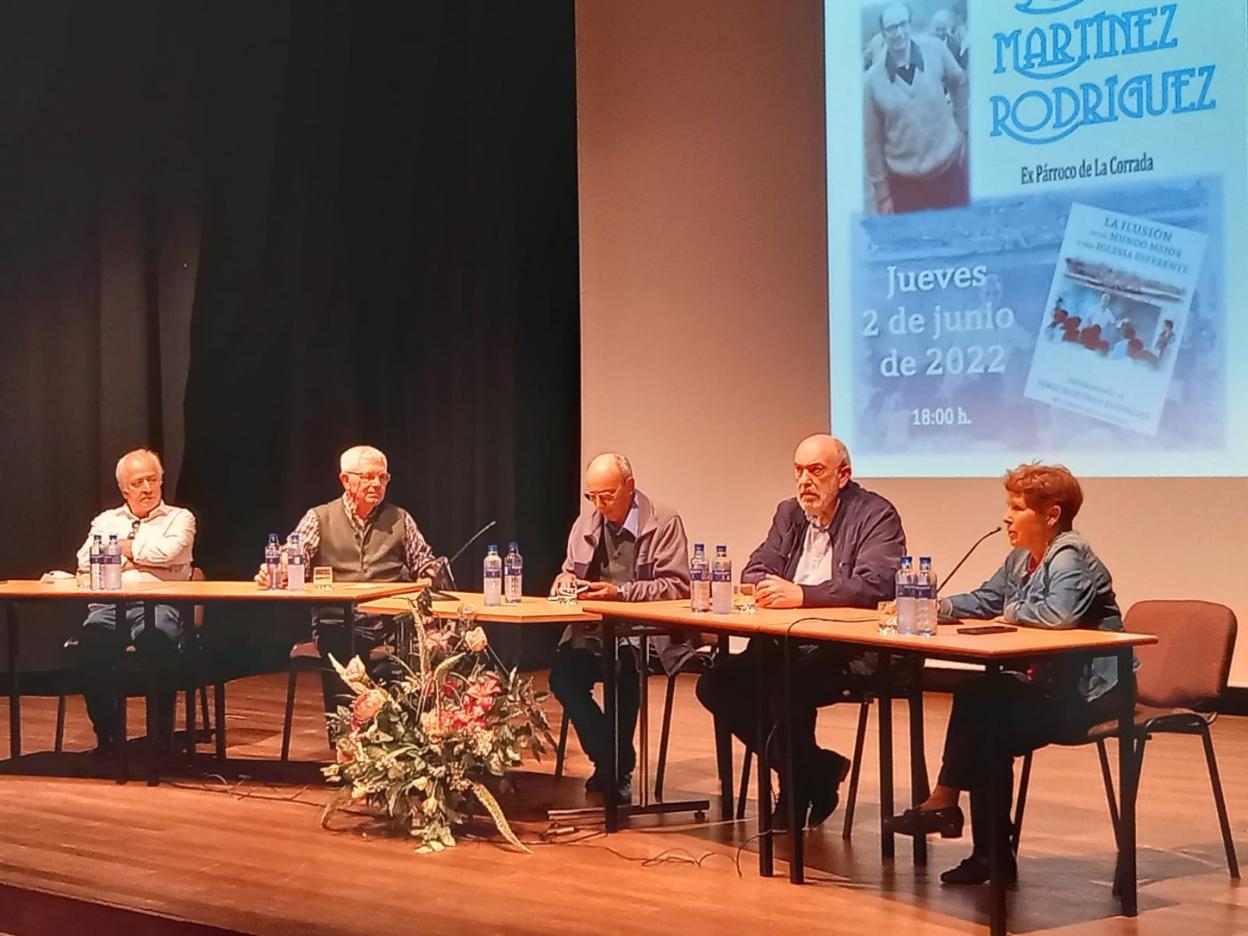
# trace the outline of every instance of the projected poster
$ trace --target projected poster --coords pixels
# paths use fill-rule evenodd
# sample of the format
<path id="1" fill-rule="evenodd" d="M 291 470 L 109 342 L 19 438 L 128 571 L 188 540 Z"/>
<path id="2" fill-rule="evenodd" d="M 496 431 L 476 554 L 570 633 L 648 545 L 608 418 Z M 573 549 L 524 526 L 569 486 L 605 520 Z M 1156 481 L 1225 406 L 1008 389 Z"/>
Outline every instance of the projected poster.
<path id="1" fill-rule="evenodd" d="M 1080 474 L 1121 476 L 1248 475 L 1244 322 L 1248 317 L 1248 4 L 1195 0 L 1148 5 L 1108 0 L 917 0 L 907 4 L 829 0 L 825 6 L 831 398 L 832 428 L 850 444 L 857 473 L 867 476 L 995 476 L 1023 460 L 1063 461 Z"/>

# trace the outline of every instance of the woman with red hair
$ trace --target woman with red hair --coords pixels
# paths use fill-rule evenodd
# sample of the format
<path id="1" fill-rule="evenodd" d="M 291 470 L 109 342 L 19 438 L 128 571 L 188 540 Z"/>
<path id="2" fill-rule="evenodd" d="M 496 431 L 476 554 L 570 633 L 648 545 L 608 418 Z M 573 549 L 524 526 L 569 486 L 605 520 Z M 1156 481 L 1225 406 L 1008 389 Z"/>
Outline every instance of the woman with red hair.
<path id="1" fill-rule="evenodd" d="M 994 825 L 988 811 L 988 791 L 994 782 L 1004 793 L 996 825 L 1003 854 L 1007 854 L 1013 758 L 1057 740 L 1078 740 L 1091 725 L 1115 717 L 1119 678 L 1115 657 L 1097 657 L 1085 663 L 1077 660 L 975 678 L 955 692 L 938 783 L 928 800 L 892 821 L 893 831 L 904 835 L 939 833 L 948 838 L 961 837 L 964 818 L 959 803 L 961 791 L 970 791 L 973 846 L 972 855 L 940 877 L 945 884 L 982 884 L 989 878 L 989 830 Z M 1014 468 L 1004 479 L 1007 501 L 1004 525 L 1013 548 L 1000 569 L 977 590 L 941 600 L 941 619 L 1003 619 L 1013 625 L 1050 629 L 1084 628 L 1119 631 L 1124 627 L 1108 571 L 1072 524 L 1084 498 L 1078 481 L 1065 467 L 1034 464 Z M 1011 881 L 1017 874 L 1011 855 L 1006 873 Z"/>

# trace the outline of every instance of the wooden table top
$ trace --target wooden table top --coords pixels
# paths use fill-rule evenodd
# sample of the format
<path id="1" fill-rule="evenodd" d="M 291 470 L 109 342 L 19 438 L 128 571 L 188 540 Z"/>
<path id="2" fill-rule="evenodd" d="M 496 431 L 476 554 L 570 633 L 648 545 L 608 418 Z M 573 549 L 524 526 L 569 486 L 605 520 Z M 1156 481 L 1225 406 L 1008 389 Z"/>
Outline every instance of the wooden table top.
<path id="1" fill-rule="evenodd" d="M 955 633 L 958 627 L 987 622 L 959 622 L 939 625 L 937 636 L 878 634 L 878 611 L 854 608 L 757 609 L 754 613 L 735 612 L 728 614 L 691 611 L 688 599 L 652 602 L 582 601 L 583 609 L 611 617 L 673 624 L 701 630 L 744 636 L 790 636 L 812 641 L 837 641 L 875 649 L 922 653 L 927 656 L 968 661 L 984 661 L 1095 650 L 1111 652 L 1124 647 L 1157 643 L 1157 638 L 1148 634 L 1080 630 L 1049 630 L 1020 626 L 1014 632 L 986 635 L 965 635 Z"/>
<path id="2" fill-rule="evenodd" d="M 783 636 L 793 623 L 811 609 L 769 609 L 759 608 L 753 613 L 732 612 L 727 614 L 691 611 L 688 599 L 646 602 L 633 602 L 590 600 L 581 602 L 581 606 L 589 611 L 619 619 L 665 623 L 719 633 L 727 633 L 739 636 Z M 874 631 L 877 612 L 859 609 L 819 609 L 824 613 L 854 621 L 869 622 Z"/>
<path id="3" fill-rule="evenodd" d="M 461 604 L 472 604 L 476 610 L 476 621 L 484 623 L 500 623 L 521 624 L 595 622 L 601 620 L 601 615 L 585 610 L 580 604 L 566 605 L 551 601 L 547 598 L 524 596 L 519 604 L 507 604 L 490 607 L 485 606 L 483 593 L 451 592 L 455 600 L 434 600 L 433 611 L 438 616 L 451 617 L 457 615 Z M 369 614 L 392 615 L 411 611 L 407 598 L 391 597 L 361 604 L 357 610 Z"/>
<path id="4" fill-rule="evenodd" d="M 66 579 L 47 584 L 34 580 L 15 580 L 0 582 L 0 600 L 77 599 L 101 602 L 124 600 L 140 601 L 161 598 L 171 601 L 213 602 L 220 601 L 249 601 L 323 604 L 349 601 L 362 602 L 418 590 L 423 587 L 411 582 L 336 582 L 328 588 L 318 588 L 309 584 L 303 592 L 261 588 L 252 580 L 178 581 L 146 582 L 129 585 L 119 591 L 94 591 L 78 588 L 74 579 Z"/>

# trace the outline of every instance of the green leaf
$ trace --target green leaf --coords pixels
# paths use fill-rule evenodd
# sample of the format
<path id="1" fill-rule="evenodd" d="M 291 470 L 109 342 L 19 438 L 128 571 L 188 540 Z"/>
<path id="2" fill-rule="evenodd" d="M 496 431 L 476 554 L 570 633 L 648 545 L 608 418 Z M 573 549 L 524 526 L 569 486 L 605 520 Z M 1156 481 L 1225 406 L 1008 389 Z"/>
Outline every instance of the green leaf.
<path id="1" fill-rule="evenodd" d="M 526 854 L 531 854 L 530 850 L 521 842 L 512 830 L 501 808 L 487 787 L 478 782 L 473 784 L 472 788 L 477 801 L 486 809 L 499 831 L 507 841 Z"/>

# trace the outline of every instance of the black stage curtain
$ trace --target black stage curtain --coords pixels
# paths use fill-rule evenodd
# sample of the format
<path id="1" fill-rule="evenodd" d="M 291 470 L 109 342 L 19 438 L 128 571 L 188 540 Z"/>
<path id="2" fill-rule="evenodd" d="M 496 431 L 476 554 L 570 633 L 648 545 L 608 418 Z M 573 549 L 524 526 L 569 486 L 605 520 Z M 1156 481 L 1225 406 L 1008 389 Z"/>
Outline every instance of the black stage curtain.
<path id="1" fill-rule="evenodd" d="M 117 500 L 112 468 L 122 450 L 147 442 L 167 455 L 166 499 L 192 507 L 200 520 L 196 559 L 213 578 L 250 575 L 260 560 L 266 533 L 289 531 L 305 508 L 337 495 L 337 454 L 352 443 L 371 442 L 391 456 L 391 499 L 410 509 L 437 552 L 449 552 L 488 519 L 499 521 L 485 542 L 521 542 L 529 590 L 544 588 L 558 568 L 579 485 L 579 374 L 574 37 L 572 3 L 163 2 L 30 4 L 0 6 L 4 211 L 0 211 L 4 499 L 0 575 L 25 576 L 68 565 L 94 511 Z M 461 585 L 479 587 L 483 542 L 456 565 Z"/>

